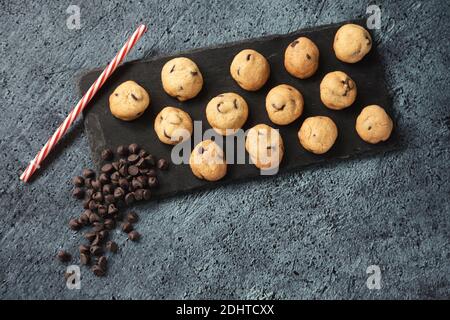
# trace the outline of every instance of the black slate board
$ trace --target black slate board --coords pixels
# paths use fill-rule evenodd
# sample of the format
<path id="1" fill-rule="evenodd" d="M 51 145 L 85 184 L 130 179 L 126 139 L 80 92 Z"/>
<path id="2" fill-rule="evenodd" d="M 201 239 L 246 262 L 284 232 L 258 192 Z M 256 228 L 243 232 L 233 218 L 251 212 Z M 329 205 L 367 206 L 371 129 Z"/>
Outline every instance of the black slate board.
<path id="1" fill-rule="evenodd" d="M 249 106 L 249 117 L 244 127 L 244 131 L 258 123 L 265 123 L 280 130 L 285 146 L 285 155 L 280 167 L 280 173 L 293 170 L 299 170 L 310 165 L 339 158 L 346 158 L 394 149 L 396 140 L 395 134 L 386 142 L 376 145 L 367 144 L 359 138 L 355 130 L 356 117 L 364 106 L 371 104 L 380 104 L 392 117 L 391 102 L 384 79 L 384 73 L 375 44 L 370 52 L 361 62 L 354 64 L 346 64 L 336 59 L 332 47 L 334 35 L 338 28 L 346 22 L 342 23 L 300 30 L 286 35 L 276 35 L 208 48 L 199 49 L 170 56 L 134 61 L 122 65 L 100 90 L 84 113 L 85 128 L 87 133 L 94 162 L 98 166 L 102 165 L 99 155 L 103 148 L 115 148 L 119 145 L 136 142 L 156 156 L 170 159 L 172 147 L 159 142 L 153 128 L 154 117 L 165 106 L 170 105 L 187 111 L 194 120 L 203 120 L 203 130 L 210 128 L 205 115 L 205 107 L 211 98 L 223 92 L 235 92 L 243 96 Z M 165 62 L 176 56 L 185 56 L 195 61 L 199 67 L 204 77 L 204 86 L 201 92 L 196 98 L 182 103 L 168 96 L 163 90 L 160 78 L 160 71 Z M 251 164 L 229 165 L 226 177 L 219 182 L 207 182 L 194 177 L 188 165 L 172 165 L 169 171 L 161 173 L 163 184 L 154 194 L 158 198 L 202 188 L 206 188 L 240 179 L 258 177 L 261 172 Z M 248 92 L 240 88 L 229 75 L 229 67 L 234 55 L 246 48 L 255 49 L 267 58 L 271 67 L 271 77 L 262 89 L 256 92 Z M 288 126 L 278 126 L 271 123 L 265 109 L 265 96 L 272 87 L 283 83 L 290 84 L 302 92 L 305 102 L 304 112 L 299 120 Z M 148 90 L 152 100 L 150 108 L 137 120 L 130 122 L 118 120 L 111 115 L 108 104 L 108 97 L 118 85 L 127 80 L 134 80 Z M 338 126 L 339 135 L 333 148 L 324 155 L 315 155 L 304 150 L 298 142 L 297 133 L 304 118 L 315 115 L 323 115 L 331 117 Z M 299 36 L 306 36 L 316 43 L 320 51 L 320 66 L 315 75 L 307 80 L 296 79 L 288 74 L 283 65 L 285 47 Z M 337 70 L 344 71 L 357 83 L 358 95 L 354 104 L 345 110 L 335 111 L 327 109 L 320 101 L 319 85 L 325 74 Z M 93 70 L 81 77 L 79 85 L 81 93 L 85 93 L 95 80 L 102 70 Z M 364 21 L 358 20 L 353 22 L 364 26 Z"/>

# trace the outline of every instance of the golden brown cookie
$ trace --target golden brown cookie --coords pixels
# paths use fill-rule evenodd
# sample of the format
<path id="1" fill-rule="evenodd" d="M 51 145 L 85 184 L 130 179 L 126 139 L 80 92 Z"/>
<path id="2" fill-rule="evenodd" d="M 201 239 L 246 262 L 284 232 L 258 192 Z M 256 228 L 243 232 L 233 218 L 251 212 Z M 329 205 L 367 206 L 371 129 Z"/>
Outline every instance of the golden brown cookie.
<path id="1" fill-rule="evenodd" d="M 275 87 L 271 89 L 266 97 L 266 108 L 269 117 L 272 122 L 279 125 L 286 125 L 291 123 L 300 117 L 303 111 L 304 102 L 302 94 L 295 88 L 289 85 L 283 84 Z"/>
<path id="2" fill-rule="evenodd" d="M 117 118 L 122 120 L 129 121 L 133 120 L 141 116 L 150 104 L 150 97 L 146 90 L 135 82 L 133 81 L 126 81 L 118 86 L 110 96 L 109 99 L 109 105 L 111 113 Z"/>
<path id="3" fill-rule="evenodd" d="M 277 130 L 265 124 L 259 124 L 248 130 L 245 147 L 250 156 L 253 164 L 260 169 L 271 169 L 279 167 L 284 154 L 284 144 L 281 136 Z"/>
<path id="4" fill-rule="evenodd" d="M 206 114 L 208 122 L 215 131 L 222 135 L 229 135 L 233 134 L 244 125 L 248 117 L 248 106 L 245 100 L 240 95 L 233 93 L 223 93 L 213 98 L 208 104 L 206 108 Z"/>
<path id="5" fill-rule="evenodd" d="M 320 85 L 320 95 L 321 99 L 325 106 L 331 109 L 336 110 L 340 110 L 348 107 L 353 104 L 356 98 L 357 94 L 357 88 L 355 83 L 348 75 L 343 72 L 339 71 L 335 71 L 327 74 L 323 79 Z"/>
<path id="6" fill-rule="evenodd" d="M 190 138 L 193 130 L 193 125 L 192 120 L 188 113 L 180 109 L 173 107 L 168 106 L 162 109 L 156 117 L 154 124 L 154 129 L 160 141 L 166 144 L 174 145 L 179 143 Z"/>
<path id="7" fill-rule="evenodd" d="M 225 176 L 227 171 L 227 166 L 223 151 L 214 141 L 210 140 L 204 140 L 195 146 L 191 154 L 189 161 L 190 166 L 193 173 L 197 178 L 209 181 L 215 181 L 219 180 Z"/>
<path id="8" fill-rule="evenodd" d="M 359 61 L 371 50 L 372 44 L 372 40 L 370 35 L 368 31 L 364 28 L 358 25 L 354 24 L 346 24 L 339 28 L 335 35 L 333 47 L 337 58 L 344 62 L 351 63 L 355 63 Z"/>
<path id="9" fill-rule="evenodd" d="M 185 101 L 195 97 L 201 91 L 203 84 L 203 77 L 197 65 L 190 59 L 183 57 L 178 57 L 167 62 L 163 67 L 161 73 L 161 79 L 165 92 L 171 96 L 176 98 L 180 101 Z"/>
<path id="10" fill-rule="evenodd" d="M 231 76 L 238 84 L 242 88 L 249 91 L 255 91 L 260 89 L 267 81 L 270 75 L 270 66 L 265 57 L 256 51 L 251 49 L 245 49 L 238 53 L 234 58 L 231 64 L 230 69 Z"/>
<path id="11" fill-rule="evenodd" d="M 298 133 L 298 137 L 301 145 L 307 150 L 313 153 L 318 154 L 322 154 L 327 152 L 333 145 L 338 135 L 338 131 L 337 127 L 333 121 L 328 117 L 322 116 L 308 117 L 303 123 Z"/>
<path id="12" fill-rule="evenodd" d="M 369 105 L 364 108 L 361 112 L 357 118 L 356 123 L 356 130 L 359 136 L 365 141 L 369 143 L 374 144 L 378 143 L 382 141 L 386 141 L 390 136 L 393 129 L 393 124 L 392 120 L 382 107 L 375 105 Z"/>
<path id="13" fill-rule="evenodd" d="M 305 37 L 300 37 L 289 44 L 285 51 L 284 62 L 286 70 L 293 76 L 301 79 L 305 79 L 310 77 L 317 71 L 319 64 L 319 50 L 313 41 Z"/>

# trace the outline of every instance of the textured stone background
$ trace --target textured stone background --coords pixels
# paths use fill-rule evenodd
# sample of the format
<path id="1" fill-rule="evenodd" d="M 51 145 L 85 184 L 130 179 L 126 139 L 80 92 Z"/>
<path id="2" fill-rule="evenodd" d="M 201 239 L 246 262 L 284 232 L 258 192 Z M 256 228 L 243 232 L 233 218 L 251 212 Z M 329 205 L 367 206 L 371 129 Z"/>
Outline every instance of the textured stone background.
<path id="1" fill-rule="evenodd" d="M 323 166 L 262 181 L 245 183 L 142 205 L 137 210 L 142 218 L 138 226 L 144 237 L 138 246 L 116 234 L 123 250 L 110 262 L 110 272 L 105 279 L 96 278 L 89 272 L 82 273 L 82 290 L 67 290 L 62 277 L 64 269 L 53 257 L 61 246 L 74 251 L 81 237 L 67 229 L 67 220 L 80 213 L 80 206 L 69 197 L 71 176 L 92 165 L 82 123 L 76 125 L 48 162 L 46 168 L 32 184 L 24 185 L 19 182 L 19 173 L 77 101 L 76 76 L 82 70 L 104 65 L 139 22 L 148 23 L 150 31 L 132 52 L 129 60 L 277 33 L 286 33 L 304 27 L 324 24 L 365 16 L 367 1 L 259 1 L 161 1 L 151 3 L 140 1 L 60 1 L 45 5 L 37 1 L 0 1 L 0 110 L 0 204 L 0 298 L 322 298 L 450 298 L 450 292 L 450 183 L 449 30 L 450 10 L 449 1 L 387 1 L 382 4 L 382 30 L 376 32 L 376 42 L 382 52 L 403 147 L 398 152 Z M 366 288 L 366 267 L 377 263 L 382 269 L 382 290 L 372 292 Z M 66 9 L 70 3 L 81 6 L 81 30 L 66 29 Z"/>

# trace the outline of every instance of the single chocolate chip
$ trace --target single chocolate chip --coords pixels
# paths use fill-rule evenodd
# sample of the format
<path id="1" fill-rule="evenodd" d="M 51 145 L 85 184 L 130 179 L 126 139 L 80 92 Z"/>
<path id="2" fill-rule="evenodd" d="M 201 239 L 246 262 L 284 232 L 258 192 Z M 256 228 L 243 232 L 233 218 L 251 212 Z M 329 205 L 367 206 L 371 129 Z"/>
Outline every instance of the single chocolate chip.
<path id="1" fill-rule="evenodd" d="M 85 199 L 84 201 L 83 199 L 83 203 L 82 205 L 84 209 L 88 209 L 89 207 L 89 205 L 90 199 Z"/>
<path id="2" fill-rule="evenodd" d="M 295 47 L 299 42 L 300 41 L 297 40 L 293 41 L 290 45 L 291 47 Z"/>
<path id="3" fill-rule="evenodd" d="M 140 201 L 144 199 L 143 198 L 144 189 L 140 188 L 138 190 L 137 188 L 134 192 L 133 191 L 134 195 L 136 201 Z"/>
<path id="4" fill-rule="evenodd" d="M 90 254 L 90 245 L 85 245 L 83 244 L 79 246 L 79 251 L 81 255 L 81 253 L 84 254 Z"/>
<path id="5" fill-rule="evenodd" d="M 127 160 L 132 164 L 136 163 L 139 159 L 140 158 L 139 155 L 135 154 L 130 154 L 132 155 L 128 156 Z"/>
<path id="6" fill-rule="evenodd" d="M 124 164 L 120 165 L 119 171 L 118 171 L 120 175 L 120 176 L 125 177 L 128 175 L 128 166 L 127 164 Z"/>
<path id="7" fill-rule="evenodd" d="M 93 178 L 85 178 L 85 184 L 84 184 L 86 188 L 91 188 L 92 186 L 92 182 Z"/>
<path id="8" fill-rule="evenodd" d="M 90 213 L 89 214 L 85 212 L 91 212 L 89 211 L 91 210 L 87 210 L 81 214 L 79 220 L 83 225 L 86 225 L 90 223 L 89 218 Z"/>
<path id="9" fill-rule="evenodd" d="M 95 176 L 95 172 L 91 169 L 84 169 L 82 173 L 82 175 L 86 178 L 94 178 Z"/>
<path id="10" fill-rule="evenodd" d="M 151 191 L 147 189 L 144 189 L 143 194 L 143 199 L 146 200 L 150 200 L 151 196 Z"/>
<path id="11" fill-rule="evenodd" d="M 104 225 L 106 229 L 110 230 L 114 229 L 115 225 L 115 223 L 113 219 L 105 219 L 104 224 Z"/>
<path id="12" fill-rule="evenodd" d="M 306 56 L 308 60 L 311 60 L 311 57 L 307 52 Z"/>
<path id="13" fill-rule="evenodd" d="M 93 210 L 97 209 L 98 205 L 94 200 L 90 200 L 88 205 L 88 209 Z"/>
<path id="14" fill-rule="evenodd" d="M 96 235 L 94 239 L 91 243 L 91 249 L 94 246 L 100 246 L 102 241 L 101 237 L 100 237 L 97 232 Z"/>
<path id="15" fill-rule="evenodd" d="M 90 263 L 90 256 L 84 253 L 80 253 L 80 263 L 83 265 L 89 265 Z"/>
<path id="16" fill-rule="evenodd" d="M 191 71 L 191 75 L 193 76 L 197 76 L 198 75 L 198 71 Z"/>
<path id="17" fill-rule="evenodd" d="M 132 212 L 127 213 L 126 218 L 126 220 L 130 223 L 136 223 L 139 219 L 138 215 L 133 211 L 130 211 Z"/>
<path id="18" fill-rule="evenodd" d="M 107 213 L 108 209 L 106 205 L 99 205 L 97 208 L 98 214 L 102 217 L 104 217 Z"/>
<path id="19" fill-rule="evenodd" d="M 98 265 L 94 265 L 91 269 L 95 276 L 101 277 L 105 275 L 105 270 L 104 270 L 99 266 Z"/>
<path id="20" fill-rule="evenodd" d="M 107 204 L 113 204 L 117 201 L 116 200 L 113 194 L 108 194 L 104 196 L 105 202 Z"/>
<path id="21" fill-rule="evenodd" d="M 130 94 L 132 98 L 136 101 L 141 100 L 133 93 Z"/>
<path id="22" fill-rule="evenodd" d="M 246 58 L 247 61 L 249 61 L 252 55 L 253 54 L 248 54 Z"/>
<path id="23" fill-rule="evenodd" d="M 102 188 L 102 192 L 105 194 L 112 194 L 114 190 L 113 186 L 110 184 L 104 184 Z"/>
<path id="24" fill-rule="evenodd" d="M 125 203 L 128 205 L 132 205 L 130 204 L 134 203 L 135 199 L 134 193 L 130 193 L 126 194 L 125 199 Z"/>
<path id="25" fill-rule="evenodd" d="M 205 150 L 201 145 L 198 150 L 199 155 L 200 154 L 203 154 Z"/>
<path id="26" fill-rule="evenodd" d="M 238 106 L 237 99 L 234 99 L 233 101 L 233 105 L 235 109 L 238 109 Z"/>
<path id="27" fill-rule="evenodd" d="M 118 250 L 118 246 L 116 242 L 112 241 L 108 241 L 106 244 L 106 249 L 111 252 L 114 253 L 116 253 Z"/>
<path id="28" fill-rule="evenodd" d="M 67 252 L 63 250 L 62 250 L 58 252 L 57 257 L 61 262 L 69 262 L 72 258 L 71 254 L 70 254 Z"/>
<path id="29" fill-rule="evenodd" d="M 139 156 L 143 158 L 144 158 L 149 155 L 147 151 L 143 149 L 142 148 L 139 152 Z"/>
<path id="30" fill-rule="evenodd" d="M 147 178 L 144 176 L 138 176 L 135 180 L 139 182 L 141 185 L 143 189 L 146 185 L 147 187 Z"/>
<path id="31" fill-rule="evenodd" d="M 128 147 L 123 145 L 122 145 L 118 147 L 116 151 L 119 156 L 122 157 L 126 157 L 128 154 Z"/>
<path id="32" fill-rule="evenodd" d="M 116 172 L 113 172 L 110 177 L 111 179 L 111 181 L 118 181 L 120 178 L 120 174 L 117 170 Z"/>
<path id="33" fill-rule="evenodd" d="M 135 165 L 137 167 L 140 169 L 144 169 L 147 165 L 145 160 L 146 159 L 141 157 Z"/>
<path id="34" fill-rule="evenodd" d="M 81 199 L 83 198 L 85 193 L 84 190 L 79 187 L 78 187 L 74 188 L 74 189 L 72 193 L 73 197 L 78 198 L 76 199 Z"/>
<path id="35" fill-rule="evenodd" d="M 156 177 L 157 173 L 156 174 L 156 170 L 152 169 L 150 169 L 147 173 L 146 175 L 149 177 Z"/>
<path id="36" fill-rule="evenodd" d="M 145 168 L 141 169 L 139 169 L 139 173 L 143 176 L 147 174 L 150 170 L 151 169 Z"/>
<path id="37" fill-rule="evenodd" d="M 104 240 L 108 238 L 109 234 L 110 233 L 106 230 L 102 230 L 98 232 L 98 236 L 100 240 Z"/>
<path id="38" fill-rule="evenodd" d="M 91 246 L 90 249 L 91 254 L 96 255 L 94 256 L 98 256 L 102 254 L 103 252 L 103 251 L 101 247 L 102 246 L 95 245 L 93 246 Z"/>
<path id="39" fill-rule="evenodd" d="M 104 185 L 110 182 L 110 179 L 108 175 L 109 174 L 103 173 L 101 175 L 100 173 L 99 179 L 98 179 L 101 184 Z"/>
<path id="40" fill-rule="evenodd" d="M 108 214 L 112 216 L 114 216 L 118 214 L 118 210 L 116 206 L 114 204 L 110 204 L 108 207 Z"/>
<path id="41" fill-rule="evenodd" d="M 106 163 L 108 164 L 103 165 L 101 169 L 102 172 L 105 173 L 111 173 L 114 169 L 111 163 Z"/>
<path id="42" fill-rule="evenodd" d="M 125 178 L 120 178 L 119 181 L 119 185 L 122 189 L 127 190 L 128 190 L 129 186 L 129 183 L 127 179 Z"/>
<path id="43" fill-rule="evenodd" d="M 132 241 L 138 241 L 140 238 L 140 234 L 136 231 L 134 230 L 128 233 L 128 238 Z"/>
<path id="44" fill-rule="evenodd" d="M 91 225 L 93 226 L 93 230 L 96 232 L 102 231 L 104 228 L 104 224 L 100 222 L 95 222 Z"/>
<path id="45" fill-rule="evenodd" d="M 90 223 L 92 224 L 96 222 L 99 222 L 100 221 L 100 217 L 95 213 L 92 213 L 89 218 Z"/>
<path id="46" fill-rule="evenodd" d="M 86 190 L 85 191 L 85 198 L 87 199 L 91 199 L 92 195 L 96 192 L 95 191 L 94 189 L 88 189 Z"/>
<path id="47" fill-rule="evenodd" d="M 108 161 L 112 160 L 114 155 L 112 150 L 110 149 L 105 149 L 101 152 L 101 156 L 102 160 L 107 161 Z"/>
<path id="48" fill-rule="evenodd" d="M 171 69 L 169 73 L 172 73 L 175 69 L 175 64 L 174 64 Z"/>
<path id="49" fill-rule="evenodd" d="M 138 190 L 136 189 L 141 189 L 145 186 L 144 185 L 141 181 L 143 179 L 138 179 L 139 177 L 143 177 L 141 176 L 138 177 L 133 179 L 132 181 L 132 185 L 133 189 Z"/>
<path id="50" fill-rule="evenodd" d="M 126 222 L 122 224 L 122 231 L 126 233 L 128 233 L 132 231 L 133 229 L 133 225 L 131 223 L 127 222 Z"/>
<path id="51" fill-rule="evenodd" d="M 139 168 L 136 166 L 133 165 L 129 167 L 128 170 L 128 174 L 132 176 L 137 176 L 139 173 Z"/>
<path id="52" fill-rule="evenodd" d="M 72 179 L 72 182 L 76 187 L 80 187 L 84 186 L 84 178 L 80 176 L 77 176 Z"/>
<path id="53" fill-rule="evenodd" d="M 140 153 L 139 152 L 140 150 L 140 146 L 138 144 L 134 143 L 133 143 L 128 146 L 129 153 L 134 154 Z"/>
<path id="54" fill-rule="evenodd" d="M 94 201 L 101 202 L 103 201 L 103 194 L 101 192 L 97 192 L 93 194 L 92 198 Z"/>
<path id="55" fill-rule="evenodd" d="M 107 258 L 105 256 L 101 256 L 98 260 L 97 265 L 98 263 L 98 265 L 102 270 L 106 271 L 107 265 Z"/>
<path id="56" fill-rule="evenodd" d="M 102 185 L 100 181 L 96 179 L 97 180 L 93 180 L 91 184 L 92 184 L 92 188 L 97 191 L 101 190 Z"/>
<path id="57" fill-rule="evenodd" d="M 114 197 L 119 200 L 123 198 L 125 194 L 125 191 L 120 187 L 119 187 L 114 190 Z"/>
<path id="58" fill-rule="evenodd" d="M 369 125 L 368 130 L 371 130 L 372 127 L 370 126 Z"/>
<path id="59" fill-rule="evenodd" d="M 69 222 L 69 226 L 71 229 L 76 231 L 82 228 L 82 226 L 79 222 L 78 219 L 71 219 Z"/>
<path id="60" fill-rule="evenodd" d="M 150 188 L 154 188 L 158 186 L 159 184 L 159 182 L 157 178 L 158 177 L 152 176 L 148 178 L 148 185 Z"/>
<path id="61" fill-rule="evenodd" d="M 158 160 L 157 165 L 158 169 L 163 170 L 167 170 L 169 166 L 169 165 L 168 161 L 162 158 Z"/>
<path id="62" fill-rule="evenodd" d="M 97 236 L 95 232 L 88 232 L 84 234 L 85 239 L 86 239 L 90 242 L 94 241 L 96 237 Z"/>

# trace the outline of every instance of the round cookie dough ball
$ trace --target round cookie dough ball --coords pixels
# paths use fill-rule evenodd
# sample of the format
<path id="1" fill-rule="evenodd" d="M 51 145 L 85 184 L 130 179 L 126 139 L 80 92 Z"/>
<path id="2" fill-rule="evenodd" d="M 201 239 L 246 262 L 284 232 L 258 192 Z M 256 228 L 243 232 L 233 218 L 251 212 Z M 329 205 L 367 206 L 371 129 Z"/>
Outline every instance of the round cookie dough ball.
<path id="1" fill-rule="evenodd" d="M 279 167 L 284 154 L 284 146 L 282 138 L 278 131 L 271 127 L 265 124 L 259 124 L 248 130 L 245 147 L 254 165 L 260 169 L 271 169 Z"/>
<path id="2" fill-rule="evenodd" d="M 164 108 L 163 108 L 155 118 L 154 127 L 156 133 L 160 141 L 166 144 L 174 145 L 179 143 L 190 138 L 193 130 L 193 123 L 191 118 L 188 113 L 178 108 L 169 106 Z"/>
<path id="3" fill-rule="evenodd" d="M 340 110 L 348 107 L 353 104 L 356 98 L 357 94 L 357 88 L 355 83 L 348 75 L 343 72 L 339 71 L 335 71 L 329 73 L 325 76 L 321 82 L 320 87 L 320 95 L 321 99 L 325 106 L 331 109 L 336 110 Z"/>
<path id="4" fill-rule="evenodd" d="M 304 103 L 303 97 L 301 93 L 295 88 L 289 85 L 283 84 L 275 87 L 271 89 L 266 97 L 266 109 L 269 117 L 272 122 L 279 125 L 285 125 L 289 124 L 293 122 L 300 117 L 303 111 Z"/>
<path id="5" fill-rule="evenodd" d="M 339 28 L 335 36 L 333 46 L 336 56 L 340 60 L 344 62 L 351 63 L 355 63 L 359 61 L 371 50 L 372 44 L 372 40 L 370 35 L 368 31 L 364 28 L 358 25 L 354 24 L 346 24 Z"/>
<path id="6" fill-rule="evenodd" d="M 227 171 L 227 166 L 223 151 L 220 146 L 211 140 L 205 140 L 196 145 L 196 146 L 193 150 L 190 157 L 189 162 L 192 171 L 194 175 L 200 179 L 203 179 L 209 181 L 215 181 L 219 180 L 225 176 Z"/>
<path id="7" fill-rule="evenodd" d="M 328 117 L 322 116 L 308 117 L 303 123 L 298 133 L 298 137 L 301 145 L 307 150 L 315 154 L 322 154 L 327 152 L 334 144 L 338 134 L 338 129 L 333 120 Z"/>
<path id="8" fill-rule="evenodd" d="M 285 49 L 284 63 L 286 70 L 293 76 L 301 79 L 305 79 L 310 77 L 317 71 L 319 64 L 319 50 L 315 44 L 309 39 L 305 37 L 300 37 L 294 41 Z"/>
<path id="9" fill-rule="evenodd" d="M 145 89 L 135 82 L 130 80 L 123 83 L 119 85 L 109 97 L 109 105 L 111 113 L 117 118 L 122 120 L 129 121 L 133 120 L 141 116 L 150 104 L 150 97 Z"/>
<path id="10" fill-rule="evenodd" d="M 208 104 L 206 108 L 206 115 L 209 123 L 215 131 L 222 135 L 229 135 L 233 134 L 244 125 L 248 117 L 248 106 L 245 100 L 240 95 L 233 93 L 223 93 L 213 98 Z"/>
<path id="11" fill-rule="evenodd" d="M 359 136 L 365 141 L 369 143 L 374 144 L 378 143 L 382 141 L 386 141 L 390 136 L 393 129 L 393 124 L 392 120 L 382 107 L 375 105 L 369 105 L 364 108 L 361 112 L 357 118 L 356 123 L 356 130 Z"/>
<path id="12" fill-rule="evenodd" d="M 176 98 L 180 101 L 185 101 L 195 97 L 201 91 L 203 84 L 203 77 L 197 65 L 190 59 L 183 57 L 178 57 L 167 62 L 163 67 L 161 73 L 161 79 L 165 92 L 171 96 Z"/>
<path id="13" fill-rule="evenodd" d="M 251 49 L 245 49 L 238 53 L 234 58 L 231 64 L 230 69 L 231 75 L 238 85 L 244 89 L 250 91 L 255 91 L 260 89 L 267 81 L 270 75 L 270 66 L 265 57 L 256 51 Z"/>

